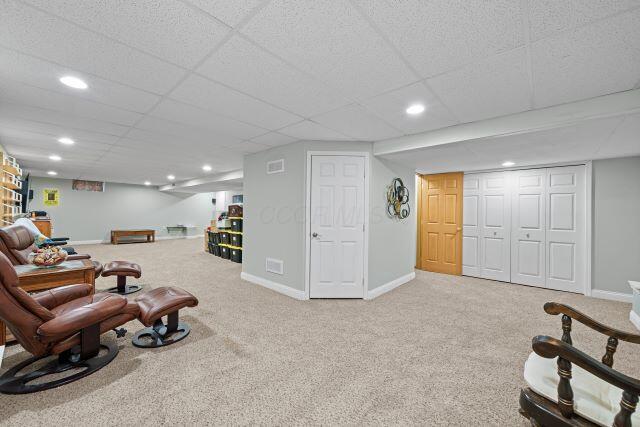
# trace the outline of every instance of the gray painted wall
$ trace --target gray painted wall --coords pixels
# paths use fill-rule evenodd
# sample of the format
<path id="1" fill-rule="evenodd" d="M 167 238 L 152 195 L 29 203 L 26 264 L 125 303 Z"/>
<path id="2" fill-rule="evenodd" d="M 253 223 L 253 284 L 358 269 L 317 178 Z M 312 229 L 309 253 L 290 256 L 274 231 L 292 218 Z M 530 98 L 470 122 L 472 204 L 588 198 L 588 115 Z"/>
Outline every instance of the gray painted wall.
<path id="1" fill-rule="evenodd" d="M 355 151 L 372 153 L 372 144 L 367 142 L 345 142 L 305 141 L 278 147 L 246 156 L 244 163 L 244 199 L 243 272 L 303 291 L 305 286 L 305 216 L 307 151 Z M 387 187 L 393 177 L 401 176 L 412 195 L 415 189 L 414 176 L 412 169 L 374 158 L 371 154 L 370 176 L 369 279 L 369 290 L 373 289 L 395 279 L 413 272 L 415 260 L 416 225 L 413 214 L 402 222 L 386 217 L 385 196 Z M 265 272 L 265 257 L 284 260 L 284 275 Z M 266 162 L 285 158 L 285 173 L 266 175 Z"/>
<path id="2" fill-rule="evenodd" d="M 594 185 L 593 204 L 593 218 L 592 289 L 632 294 L 627 281 L 632 280 L 640 281 L 640 157 L 630 157 L 593 161 L 593 181 Z"/>
<path id="3" fill-rule="evenodd" d="M 167 236 L 166 226 L 180 223 L 198 227 L 189 234 L 202 234 L 202 229 L 209 225 L 213 216 L 212 193 L 189 194 L 161 192 L 154 188 L 136 185 L 105 183 L 105 192 L 76 191 L 71 189 L 71 180 L 47 178 L 31 177 L 31 188 L 34 192 L 34 197 L 29 206 L 30 210 L 46 210 L 53 221 L 54 235 L 70 237 L 74 241 L 100 240 L 108 241 L 111 229 L 153 228 L 159 237 Z M 43 188 L 58 188 L 60 192 L 60 205 L 56 207 L 44 206 L 43 201 Z"/>

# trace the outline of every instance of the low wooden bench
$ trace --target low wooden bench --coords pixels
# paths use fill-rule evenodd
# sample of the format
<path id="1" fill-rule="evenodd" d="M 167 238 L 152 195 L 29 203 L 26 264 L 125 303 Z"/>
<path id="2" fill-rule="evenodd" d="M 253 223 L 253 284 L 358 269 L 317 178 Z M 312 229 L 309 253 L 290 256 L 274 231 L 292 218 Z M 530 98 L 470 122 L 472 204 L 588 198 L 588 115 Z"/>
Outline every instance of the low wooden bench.
<path id="1" fill-rule="evenodd" d="M 134 243 L 155 242 L 155 230 L 149 229 L 141 229 L 137 230 L 111 230 L 111 244 L 130 243 Z M 139 239 L 129 239 L 124 241 L 120 241 L 120 237 L 135 237 L 138 236 L 145 236 L 145 240 Z"/>

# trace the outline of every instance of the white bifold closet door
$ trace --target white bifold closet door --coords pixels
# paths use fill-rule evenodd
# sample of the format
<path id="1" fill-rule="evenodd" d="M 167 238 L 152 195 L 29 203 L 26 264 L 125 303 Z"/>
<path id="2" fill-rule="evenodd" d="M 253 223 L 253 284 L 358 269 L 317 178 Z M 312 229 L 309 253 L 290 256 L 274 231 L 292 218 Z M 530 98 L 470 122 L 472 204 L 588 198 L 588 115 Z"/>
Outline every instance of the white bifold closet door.
<path id="1" fill-rule="evenodd" d="M 510 281 L 510 244 L 511 222 L 511 204 L 509 174 L 505 172 L 465 175 L 464 182 L 463 213 L 463 274 L 495 280 Z"/>
<path id="2" fill-rule="evenodd" d="M 513 185 L 512 202 L 512 216 L 511 281 L 515 283 L 545 287 L 545 239 L 546 229 L 545 220 L 546 216 L 545 199 L 546 178 L 547 172 L 546 168 L 511 172 Z"/>
<path id="3" fill-rule="evenodd" d="M 584 291 L 586 276 L 586 180 L 584 166 L 559 167 L 489 173 L 467 174 L 464 179 L 463 217 L 464 221 L 463 244 L 463 274 L 471 276 L 579 293 Z"/>
<path id="4" fill-rule="evenodd" d="M 586 278 L 586 201 L 585 168 L 581 166 L 548 168 L 546 202 L 547 206 L 546 261 L 546 287 L 563 291 L 578 292 L 583 292 Z"/>

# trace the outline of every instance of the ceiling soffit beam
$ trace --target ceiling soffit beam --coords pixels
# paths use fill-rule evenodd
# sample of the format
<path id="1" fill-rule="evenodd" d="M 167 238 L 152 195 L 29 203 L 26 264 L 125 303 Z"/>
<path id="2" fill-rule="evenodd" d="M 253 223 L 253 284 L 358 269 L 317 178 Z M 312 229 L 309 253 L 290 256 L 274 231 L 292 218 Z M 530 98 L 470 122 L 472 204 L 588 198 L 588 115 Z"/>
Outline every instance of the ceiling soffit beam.
<path id="1" fill-rule="evenodd" d="M 587 120 L 624 115 L 640 111 L 640 89 L 636 89 L 555 106 L 474 122 L 462 124 L 427 132 L 375 142 L 373 146 L 374 155 L 383 155 L 409 151 L 435 146 L 473 140 L 520 134 L 566 126 Z"/>
<path id="2" fill-rule="evenodd" d="M 242 180 L 243 178 L 243 169 L 234 171 L 222 173 L 200 178 L 193 179 L 176 183 L 169 184 L 159 187 L 159 191 L 188 191 L 190 187 L 199 186 L 199 185 L 215 183 L 223 183 L 227 181 Z"/>

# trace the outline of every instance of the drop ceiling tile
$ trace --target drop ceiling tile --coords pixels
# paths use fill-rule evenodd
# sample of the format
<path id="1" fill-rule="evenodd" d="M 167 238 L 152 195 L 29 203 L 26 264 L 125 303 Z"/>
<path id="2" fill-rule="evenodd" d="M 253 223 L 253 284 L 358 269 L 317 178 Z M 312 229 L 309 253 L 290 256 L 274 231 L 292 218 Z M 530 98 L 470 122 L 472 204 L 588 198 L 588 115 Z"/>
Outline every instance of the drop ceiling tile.
<path id="1" fill-rule="evenodd" d="M 242 139 L 246 139 L 265 133 L 264 129 L 229 118 L 220 116 L 214 113 L 189 105 L 169 99 L 165 99 L 151 112 L 152 116 L 174 121 L 200 129 L 206 129 L 220 134 L 227 135 Z"/>
<path id="2" fill-rule="evenodd" d="M 9 102 L 19 104 L 33 106 L 87 118 L 109 122 L 127 126 L 132 125 L 142 117 L 142 114 L 121 109 L 107 105 L 98 103 L 73 96 L 22 84 L 18 82 L 5 80 L 0 80 L 0 95 L 1 103 Z"/>
<path id="3" fill-rule="evenodd" d="M 524 111 L 530 108 L 530 90 L 525 48 L 520 48 L 490 58 L 428 80 L 429 85 L 461 122 L 470 122 L 498 116 L 511 114 Z"/>
<path id="4" fill-rule="evenodd" d="M 48 151 L 55 151 L 60 154 L 72 151 L 77 151 L 81 152 L 90 150 L 107 151 L 111 144 L 95 141 L 91 139 L 79 139 L 74 135 L 76 143 L 70 146 L 62 144 L 57 141 L 58 136 L 26 130 L 13 129 L 0 126 L 0 144 L 5 146 L 9 144 L 18 145 L 22 145 L 26 147 L 32 147 Z M 62 136 L 66 134 L 59 134 Z"/>
<path id="5" fill-rule="evenodd" d="M 159 100 L 159 96 L 140 90 L 94 76 L 90 76 L 90 89 L 85 91 L 76 91 L 68 88 L 59 82 L 58 78 L 65 75 L 76 73 L 72 69 L 7 49 L 0 47 L 0 79 L 18 81 L 36 87 L 87 100 L 94 101 L 128 110 L 139 112 L 146 112 Z"/>
<path id="6" fill-rule="evenodd" d="M 334 1 L 330 2 L 313 0 L 273 0 L 240 31 L 289 62 L 313 75 L 352 98 L 370 97 L 390 89 L 408 84 L 418 79 L 384 40 L 356 11 L 348 2 Z"/>
<path id="7" fill-rule="evenodd" d="M 258 152 L 266 150 L 270 148 L 269 146 L 248 141 L 241 141 L 243 142 L 227 147 L 233 150 L 245 154 Z"/>
<path id="8" fill-rule="evenodd" d="M 640 74 L 640 8 L 633 12 L 621 15 L 569 32 L 557 37 L 545 39 L 532 44 L 532 59 L 535 94 L 535 102 L 537 108 L 589 98 L 631 89 L 638 81 Z"/>
<path id="9" fill-rule="evenodd" d="M 371 141 L 376 141 L 401 136 L 403 133 L 387 124 L 382 120 L 372 114 L 362 107 L 356 104 L 352 104 L 312 118 L 315 122 L 353 138 L 358 140 Z"/>
<path id="10" fill-rule="evenodd" d="M 423 77 L 429 77 L 463 65 L 475 60 L 522 46 L 525 42 L 522 29 L 523 19 L 520 7 L 520 2 L 511 0 L 407 0 L 403 1 L 383 0 L 378 1 L 356 0 L 356 2 Z"/>
<path id="11" fill-rule="evenodd" d="M 263 0 L 235 0 L 231 1 L 227 0 L 188 0 L 188 2 L 203 10 L 232 27 L 234 27 L 238 24 L 255 8 L 261 4 L 266 2 Z"/>
<path id="12" fill-rule="evenodd" d="M 154 1 L 88 2 L 84 0 L 60 0 L 53 2 L 49 0 L 25 0 L 29 3 L 50 13 L 102 34 L 171 62 L 188 68 L 193 66 L 208 54 L 216 44 L 220 42 L 229 31 L 228 27 L 224 26 L 207 15 L 181 2 L 173 0 Z"/>
<path id="13" fill-rule="evenodd" d="M 619 126 L 615 130 L 609 139 L 601 145 L 596 154 L 597 158 L 608 158 L 640 155 L 640 114 L 634 114 L 625 117 Z"/>
<path id="14" fill-rule="evenodd" d="M 0 104 L 0 116 L 10 118 L 16 118 L 51 124 L 69 129 L 70 131 L 77 129 L 92 132 L 96 132 L 119 136 L 124 134 L 129 127 L 121 125 L 93 119 L 81 117 L 71 114 L 35 107 L 10 103 L 3 100 Z"/>
<path id="15" fill-rule="evenodd" d="M 191 75 L 172 92 L 171 98 L 186 103 L 191 104 L 206 110 L 247 123 L 251 123 L 266 129 L 277 129 L 302 120 L 302 117 L 295 115 L 283 110 L 197 75 Z"/>
<path id="16" fill-rule="evenodd" d="M 161 146 L 167 146 L 185 150 L 194 147 L 210 147 L 214 149 L 218 147 L 222 147 L 232 143 L 241 141 L 240 139 L 231 137 L 193 128 L 188 126 L 152 117 L 147 117 L 139 123 L 137 128 L 132 129 L 127 136 L 131 139 L 149 142 Z"/>
<path id="17" fill-rule="evenodd" d="M 456 124 L 456 120 L 447 109 L 423 83 L 419 82 L 386 93 L 362 102 L 364 106 L 381 118 L 406 134 L 413 134 L 450 126 Z M 416 116 L 407 115 L 405 110 L 412 104 L 423 104 L 426 108 L 424 113 Z"/>
<path id="18" fill-rule="evenodd" d="M 186 71 L 178 67 L 87 30 L 44 12 L 35 9 L 13 0 L 5 0 L 2 6 L 3 12 L 0 16 L 0 45 L 51 61 L 76 70 L 75 75 L 85 79 L 91 87 L 91 74 L 153 92 L 163 94 L 176 84 Z"/>
<path id="19" fill-rule="evenodd" d="M 298 139 L 311 140 L 350 140 L 352 139 L 335 131 L 309 120 L 306 120 L 282 129 L 279 132 Z"/>
<path id="20" fill-rule="evenodd" d="M 63 136 L 69 137 L 73 139 L 78 143 L 83 142 L 94 143 L 98 143 L 110 145 L 118 141 L 119 136 L 89 131 L 53 124 L 18 118 L 12 118 L 4 116 L 0 116 L 0 145 L 2 142 L 2 137 L 8 132 L 16 132 L 37 133 L 48 136 L 53 141 Z"/>
<path id="21" fill-rule="evenodd" d="M 251 141 L 256 143 L 265 145 L 270 146 L 276 146 L 288 144 L 297 141 L 297 139 L 286 135 L 281 134 L 277 132 L 271 132 L 260 136 L 252 138 Z"/>
<path id="22" fill-rule="evenodd" d="M 56 148 L 48 150 L 39 147 L 29 146 L 18 144 L 7 144 L 6 150 L 18 159 L 19 163 L 26 160 L 37 161 L 41 162 L 49 168 L 55 170 L 64 167 L 74 167 L 85 162 L 94 162 L 101 158 L 108 150 L 78 150 L 62 152 Z M 49 159 L 49 156 L 55 154 L 61 157 L 61 161 L 53 161 Z"/>
<path id="23" fill-rule="evenodd" d="M 24 172 L 30 173 L 36 176 L 48 176 L 47 172 L 52 170 L 57 172 L 56 178 L 63 178 L 74 179 L 78 178 L 83 171 L 91 168 L 95 165 L 95 161 L 75 161 L 72 165 L 60 163 L 52 166 L 49 160 L 42 160 L 22 158 L 20 160 L 20 164 Z M 10 146 L 6 149 L 14 149 L 14 147 Z"/>
<path id="24" fill-rule="evenodd" d="M 528 2 L 531 40 L 537 40 L 563 32 L 624 11 L 640 6 L 640 0 L 527 0 Z"/>
<path id="25" fill-rule="evenodd" d="M 333 109 L 348 103 L 346 99 L 322 84 L 292 69 L 288 65 L 242 38 L 235 36 L 202 65 L 197 71 L 205 76 L 293 113 L 306 117 Z"/>

